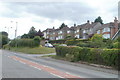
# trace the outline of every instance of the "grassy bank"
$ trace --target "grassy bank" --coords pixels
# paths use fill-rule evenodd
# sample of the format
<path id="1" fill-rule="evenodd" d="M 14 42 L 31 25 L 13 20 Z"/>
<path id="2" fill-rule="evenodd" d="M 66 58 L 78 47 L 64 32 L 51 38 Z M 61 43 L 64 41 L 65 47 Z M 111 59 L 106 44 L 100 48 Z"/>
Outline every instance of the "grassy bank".
<path id="1" fill-rule="evenodd" d="M 31 48 L 27 47 L 21 47 L 17 48 L 15 47 L 11 47 L 10 49 L 11 51 L 15 51 L 24 53 L 33 54 L 42 54 L 55 53 L 55 49 L 54 48 L 40 47 Z"/>

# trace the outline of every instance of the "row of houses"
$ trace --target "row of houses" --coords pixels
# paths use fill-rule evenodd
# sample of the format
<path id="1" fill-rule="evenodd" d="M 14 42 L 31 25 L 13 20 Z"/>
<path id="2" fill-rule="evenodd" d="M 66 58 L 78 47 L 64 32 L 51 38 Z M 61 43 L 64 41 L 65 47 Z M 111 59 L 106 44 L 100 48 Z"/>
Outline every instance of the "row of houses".
<path id="1" fill-rule="evenodd" d="M 114 36 L 117 32 L 119 28 L 118 29 L 118 24 L 120 24 L 116 17 L 115 17 L 114 21 L 106 24 L 102 24 L 98 22 L 95 23 L 93 22 L 90 23 L 89 19 L 85 24 L 78 25 L 74 24 L 73 26 L 69 27 L 65 26 L 67 27 L 63 27 L 62 29 L 57 28 L 59 29 L 55 29 L 53 26 L 53 28 L 49 28 L 43 31 L 44 37 L 45 39 L 54 40 L 66 39 L 67 37 L 74 38 L 87 39 L 91 37 L 95 34 L 102 34 L 104 38 L 113 38 Z"/>

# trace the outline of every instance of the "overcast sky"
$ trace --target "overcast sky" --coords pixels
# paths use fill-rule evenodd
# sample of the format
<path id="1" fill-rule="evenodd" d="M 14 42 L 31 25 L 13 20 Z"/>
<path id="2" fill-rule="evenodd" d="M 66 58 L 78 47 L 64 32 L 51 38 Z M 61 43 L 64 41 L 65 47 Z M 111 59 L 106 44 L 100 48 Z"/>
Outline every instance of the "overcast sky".
<path id="1" fill-rule="evenodd" d="M 64 2 L 64 1 L 59 2 L 51 1 L 47 2 L 49 1 L 43 2 L 44 1 L 36 2 L 27 2 L 29 1 L 23 2 L 16 2 L 13 0 L 8 2 L 6 1 L 8 0 L 3 0 L 7 2 L 1 2 L 0 3 L 0 31 L 4 31 L 8 32 L 8 26 L 9 28 L 9 36 L 10 38 L 14 38 L 15 34 L 15 30 L 16 22 L 18 22 L 18 27 L 17 36 L 21 35 L 28 32 L 32 25 L 33 26 L 38 30 L 41 29 L 42 31 L 46 29 L 47 28 L 52 28 L 53 26 L 56 28 L 58 28 L 63 22 L 69 26 L 69 27 L 73 25 L 75 22 L 77 25 L 81 24 L 86 23 L 87 20 L 89 20 L 92 22 L 99 16 L 101 16 L 103 20 L 104 23 L 113 22 L 115 16 L 118 17 L 118 4 L 119 0 L 80 0 L 68 1 L 68 0 Z M 6 26 L 7 28 L 4 27 Z M 13 28 L 10 28 L 11 27 Z"/>

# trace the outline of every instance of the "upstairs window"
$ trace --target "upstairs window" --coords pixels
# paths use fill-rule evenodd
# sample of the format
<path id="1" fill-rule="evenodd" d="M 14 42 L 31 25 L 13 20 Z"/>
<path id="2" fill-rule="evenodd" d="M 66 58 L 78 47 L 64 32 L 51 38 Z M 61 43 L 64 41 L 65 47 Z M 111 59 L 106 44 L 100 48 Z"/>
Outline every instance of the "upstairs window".
<path id="1" fill-rule="evenodd" d="M 104 28 L 103 31 L 104 32 L 110 32 L 110 28 L 106 27 L 108 28 Z"/>

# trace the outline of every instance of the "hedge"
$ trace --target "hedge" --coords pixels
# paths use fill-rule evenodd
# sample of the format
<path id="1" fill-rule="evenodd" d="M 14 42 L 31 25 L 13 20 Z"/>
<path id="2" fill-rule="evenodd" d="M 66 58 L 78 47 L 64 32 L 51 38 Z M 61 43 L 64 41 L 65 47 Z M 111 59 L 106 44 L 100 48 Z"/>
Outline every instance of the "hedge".
<path id="1" fill-rule="evenodd" d="M 63 44 L 67 41 L 63 39 L 64 40 L 52 40 L 48 41 L 52 44 L 56 44 L 54 43 L 59 44 Z"/>
<path id="2" fill-rule="evenodd" d="M 66 43 L 68 46 L 71 45 L 76 45 L 81 42 L 87 42 L 89 40 L 87 39 L 74 39 L 70 40 L 67 40 Z"/>
<path id="3" fill-rule="evenodd" d="M 67 59 L 66 60 L 74 62 L 77 61 L 83 61 L 92 63 L 99 64 L 103 65 L 110 66 L 117 68 L 118 68 L 118 55 L 120 51 L 119 49 L 106 49 L 92 48 L 86 48 L 74 46 L 73 47 L 67 46 L 69 47 L 61 46 L 57 46 L 56 49 L 57 56 L 63 57 Z"/>
<path id="4" fill-rule="evenodd" d="M 11 41 L 9 45 L 12 47 L 38 47 L 40 44 L 40 38 L 36 36 L 34 39 L 16 39 Z"/>

